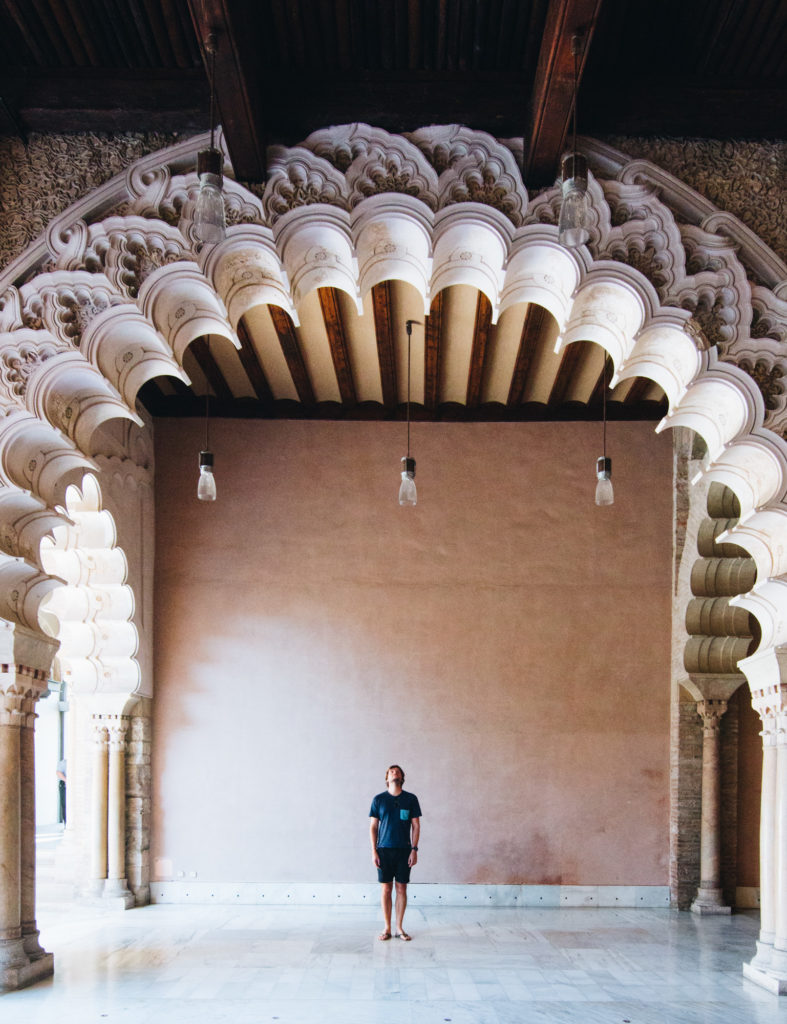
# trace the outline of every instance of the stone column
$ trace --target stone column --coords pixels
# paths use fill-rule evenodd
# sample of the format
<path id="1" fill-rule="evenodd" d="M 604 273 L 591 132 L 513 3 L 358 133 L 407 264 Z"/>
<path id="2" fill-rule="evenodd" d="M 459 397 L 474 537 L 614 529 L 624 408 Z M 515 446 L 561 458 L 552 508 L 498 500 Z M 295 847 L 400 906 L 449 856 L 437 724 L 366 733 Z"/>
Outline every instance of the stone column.
<path id="1" fill-rule="evenodd" d="M 763 773 L 760 838 L 761 896 L 761 930 L 755 957 L 742 967 L 745 976 L 775 994 L 787 995 L 787 709 L 781 709 L 783 695 L 778 687 L 758 692 L 754 690 L 755 704 L 763 722 Z"/>
<path id="2" fill-rule="evenodd" d="M 101 716 L 94 716 L 94 747 L 91 814 L 92 828 L 91 869 L 91 888 L 97 894 L 102 894 L 107 876 L 107 803 L 108 781 L 108 730 Z"/>
<path id="3" fill-rule="evenodd" d="M 0 693 L 0 988 L 18 988 L 20 974 L 29 963 L 22 940 L 21 917 L 21 778 L 20 733 L 25 716 L 22 709 L 23 699 L 12 686 Z"/>
<path id="4" fill-rule="evenodd" d="M 31 962 L 39 960 L 47 955 L 39 942 L 39 932 L 36 921 L 36 823 L 34 726 L 37 716 L 35 712 L 36 696 L 25 701 L 25 714 L 20 736 L 21 792 L 21 924 L 24 949 Z"/>
<path id="5" fill-rule="evenodd" d="M 776 718 L 769 714 L 763 721 L 762 739 L 763 749 L 760 830 L 760 931 L 756 954 L 751 963 L 753 967 L 761 969 L 769 967 L 772 961 L 776 926 L 777 893 L 776 889 L 777 841 L 777 820 L 776 811 L 778 780 L 778 758 Z"/>
<path id="6" fill-rule="evenodd" d="M 35 703 L 46 682 L 46 672 L 19 665 L 1 663 L 0 668 L 0 991 L 21 988 L 54 973 L 54 958 L 39 945 L 35 916 L 35 856 L 34 739 Z"/>
<path id="7" fill-rule="evenodd" d="M 112 716 L 108 721 L 109 745 L 107 824 L 107 875 L 104 891 L 106 897 L 120 897 L 125 901 L 130 898 L 133 906 L 133 895 L 128 891 L 125 862 L 126 842 L 126 824 L 125 743 L 129 720 L 126 716 Z"/>
<path id="8" fill-rule="evenodd" d="M 704 700 L 697 703 L 698 712 L 703 720 L 702 806 L 701 819 L 701 879 L 696 898 L 690 907 L 694 914 L 730 914 L 732 909 L 724 904 L 721 886 L 721 782 L 720 759 L 720 722 L 727 709 L 726 700 Z"/>

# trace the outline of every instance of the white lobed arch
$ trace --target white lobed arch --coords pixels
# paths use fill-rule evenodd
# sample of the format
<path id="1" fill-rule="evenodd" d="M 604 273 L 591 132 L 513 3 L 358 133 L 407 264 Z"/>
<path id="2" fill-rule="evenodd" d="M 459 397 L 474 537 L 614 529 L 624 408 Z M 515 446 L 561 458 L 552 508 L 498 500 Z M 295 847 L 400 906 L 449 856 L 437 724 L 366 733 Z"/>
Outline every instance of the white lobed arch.
<path id="1" fill-rule="evenodd" d="M 69 486 L 65 498 L 65 510 L 70 521 L 57 526 L 41 542 L 41 560 L 46 572 L 64 584 L 51 589 L 41 607 L 41 618 L 46 627 L 60 642 L 59 657 L 63 677 L 73 694 L 134 694 L 140 687 L 140 667 L 136 658 L 139 642 L 137 630 L 132 620 L 135 608 L 134 592 L 127 582 L 128 568 L 125 552 L 117 545 L 117 533 L 113 516 L 104 506 L 100 486 L 95 474 L 84 475 L 81 487 Z"/>
<path id="2" fill-rule="evenodd" d="M 197 188 L 193 158 L 205 139 L 197 138 L 142 161 L 52 222 L 43 243 L 39 241 L 0 278 L 0 403 L 8 414 L 0 426 L 0 480 L 56 517 L 67 485 L 95 466 L 90 440 L 102 425 L 120 416 L 136 420 L 135 395 L 144 382 L 166 372 L 187 380 L 181 364 L 188 345 L 203 334 L 219 334 L 239 348 L 235 329 L 244 313 L 261 304 L 277 304 L 297 320 L 298 305 L 316 287 L 341 288 L 358 306 L 374 284 L 391 279 L 407 281 L 420 293 L 426 312 L 439 290 L 460 282 L 480 289 L 491 302 L 494 318 L 514 302 L 536 302 L 548 309 L 559 325 L 559 346 L 590 339 L 610 353 L 616 381 L 636 375 L 654 379 L 668 395 L 669 411 L 659 428 L 688 425 L 705 439 L 708 451 L 704 473 L 730 486 L 741 501 L 742 519 L 734 538 L 758 560 L 758 586 L 749 603 L 772 647 L 785 644 L 784 551 L 787 402 L 767 409 L 745 360 L 781 367 L 779 343 L 787 334 L 786 267 L 750 233 L 675 180 L 644 161 L 632 161 L 589 139 L 583 144 L 599 177 L 591 176 L 592 224 L 589 247 L 568 252 L 557 244 L 558 187 L 529 200 L 511 147 L 459 126 L 433 127 L 400 137 L 357 123 L 316 132 L 299 147 L 272 149 L 271 175 L 261 200 L 230 179 L 226 190 L 230 224 L 224 243 L 200 247 L 193 238 L 192 219 Z M 755 305 L 774 337 L 752 339 L 750 328 Z M 759 284 L 750 285 L 746 264 L 758 271 Z M 659 195 L 669 194 L 683 224 Z M 6 516 L 0 500 L 0 538 Z"/>

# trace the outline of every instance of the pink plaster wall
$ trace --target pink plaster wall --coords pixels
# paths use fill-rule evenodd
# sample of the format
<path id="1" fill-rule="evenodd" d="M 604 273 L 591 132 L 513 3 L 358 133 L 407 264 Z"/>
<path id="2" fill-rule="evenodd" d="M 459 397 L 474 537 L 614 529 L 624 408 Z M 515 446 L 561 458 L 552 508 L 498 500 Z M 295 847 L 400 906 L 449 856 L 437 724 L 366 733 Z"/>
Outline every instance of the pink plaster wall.
<path id="1" fill-rule="evenodd" d="M 617 504 L 601 510 L 592 502 L 600 429 L 590 424 L 414 424 L 412 450 L 418 461 L 419 506 L 403 510 L 396 502 L 405 425 L 384 423 L 223 421 L 211 425 L 220 500 L 205 506 L 195 496 L 202 423 L 157 421 L 157 495 L 156 681 L 154 751 L 154 857 L 168 861 L 167 874 L 227 881 L 372 881 L 367 812 L 389 762 L 401 763 L 423 806 L 422 854 L 412 880 L 470 883 L 667 884 L 669 643 L 671 562 L 671 441 L 647 424 L 611 424 L 609 431 Z"/>

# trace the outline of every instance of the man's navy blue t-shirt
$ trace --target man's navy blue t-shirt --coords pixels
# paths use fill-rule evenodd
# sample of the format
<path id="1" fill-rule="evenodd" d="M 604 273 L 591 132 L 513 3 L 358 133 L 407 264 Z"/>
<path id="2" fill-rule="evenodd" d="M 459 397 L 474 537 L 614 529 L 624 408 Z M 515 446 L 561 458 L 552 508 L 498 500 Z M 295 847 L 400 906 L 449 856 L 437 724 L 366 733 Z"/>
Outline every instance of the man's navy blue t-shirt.
<path id="1" fill-rule="evenodd" d="M 417 796 L 404 790 L 397 796 L 392 796 L 387 790 L 373 797 L 369 816 L 380 820 L 377 839 L 377 847 L 388 848 L 411 848 L 410 832 L 412 818 L 421 818 L 421 811 Z"/>

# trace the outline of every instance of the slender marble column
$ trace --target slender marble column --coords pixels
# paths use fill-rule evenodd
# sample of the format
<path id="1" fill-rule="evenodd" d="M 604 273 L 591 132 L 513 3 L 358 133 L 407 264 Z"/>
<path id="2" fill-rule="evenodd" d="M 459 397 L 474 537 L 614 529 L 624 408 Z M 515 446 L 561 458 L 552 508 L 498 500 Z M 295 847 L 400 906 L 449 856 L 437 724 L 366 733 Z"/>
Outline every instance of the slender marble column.
<path id="1" fill-rule="evenodd" d="M 760 832 L 760 933 L 757 947 L 758 951 L 751 964 L 762 968 L 771 964 L 775 936 L 777 896 L 776 885 L 776 863 L 777 822 L 776 815 L 777 793 L 777 766 L 778 754 L 775 716 L 769 715 L 764 719 L 762 733 L 763 751 Z"/>
<path id="2" fill-rule="evenodd" d="M 721 814 L 720 727 L 721 719 L 728 708 L 725 700 L 705 700 L 698 702 L 697 709 L 703 720 L 702 808 L 701 819 L 701 879 L 696 898 L 691 907 L 692 912 L 699 914 L 730 914 L 732 909 L 724 904 L 721 882 Z"/>
<path id="3" fill-rule="evenodd" d="M 107 848 L 108 852 L 107 875 L 104 894 L 111 897 L 119 896 L 126 897 L 130 895 L 127 885 L 125 861 L 126 843 L 126 815 L 125 748 L 126 734 L 129 722 L 127 718 L 117 717 L 109 720 L 109 752 L 107 834 Z"/>
<path id="4" fill-rule="evenodd" d="M 22 940 L 21 915 L 21 779 L 20 734 L 25 716 L 22 707 L 23 699 L 12 690 L 0 693 L 0 987 L 16 987 L 19 970 L 29 964 Z"/>
<path id="5" fill-rule="evenodd" d="M 94 754 L 92 800 L 92 846 L 91 869 L 92 884 L 94 891 L 100 894 L 103 890 L 107 875 L 107 799 L 108 777 L 108 731 L 105 723 L 99 715 L 94 717 Z"/>
<path id="6" fill-rule="evenodd" d="M 754 702 L 763 722 L 763 773 L 760 842 L 761 884 L 761 931 L 756 954 L 752 961 L 743 965 L 743 975 L 777 995 L 787 995 L 787 716 L 780 709 L 781 694 L 769 689 L 756 694 L 760 699 Z"/>
<path id="7" fill-rule="evenodd" d="M 787 980 L 787 736 L 784 731 L 784 724 L 780 723 L 776 738 L 777 767 L 776 772 L 777 787 L 776 798 L 776 819 L 774 831 L 774 840 L 775 862 L 774 866 L 775 886 L 774 940 L 771 955 L 770 970 L 779 976 L 783 981 Z"/>
<path id="8" fill-rule="evenodd" d="M 36 822 L 34 724 L 37 717 L 34 709 L 37 697 L 24 701 L 27 705 L 20 737 L 21 791 L 21 924 L 24 949 L 31 961 L 39 960 L 46 955 L 39 942 L 39 932 L 36 921 L 36 856 L 35 833 Z"/>

